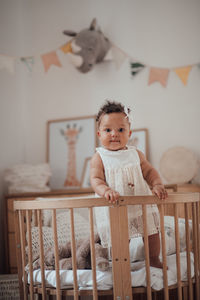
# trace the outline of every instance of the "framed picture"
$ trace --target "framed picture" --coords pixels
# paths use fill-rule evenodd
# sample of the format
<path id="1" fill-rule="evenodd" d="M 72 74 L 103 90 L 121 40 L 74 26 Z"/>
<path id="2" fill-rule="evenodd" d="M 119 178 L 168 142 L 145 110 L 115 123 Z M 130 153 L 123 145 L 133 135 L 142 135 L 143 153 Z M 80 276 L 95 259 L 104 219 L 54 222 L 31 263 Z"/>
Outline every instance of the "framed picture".
<path id="1" fill-rule="evenodd" d="M 85 160 L 83 170 L 81 182 L 81 186 L 82 188 L 86 188 L 91 187 L 90 180 L 90 163 L 91 157 L 87 157 Z"/>
<path id="2" fill-rule="evenodd" d="M 139 150 L 144 153 L 145 156 L 148 160 L 148 130 L 145 128 L 141 128 L 143 129 L 138 129 L 132 130 L 132 133 L 128 143 L 128 145 L 130 145 L 134 146 Z"/>
<path id="3" fill-rule="evenodd" d="M 94 154 L 96 146 L 96 125 L 95 116 L 86 116 L 88 117 L 72 118 L 68 119 L 52 120 L 47 122 L 47 160 L 49 163 L 52 171 L 52 175 L 50 179 L 50 189 L 67 189 L 80 188 L 82 183 L 82 176 L 85 165 L 86 158 L 90 157 Z"/>

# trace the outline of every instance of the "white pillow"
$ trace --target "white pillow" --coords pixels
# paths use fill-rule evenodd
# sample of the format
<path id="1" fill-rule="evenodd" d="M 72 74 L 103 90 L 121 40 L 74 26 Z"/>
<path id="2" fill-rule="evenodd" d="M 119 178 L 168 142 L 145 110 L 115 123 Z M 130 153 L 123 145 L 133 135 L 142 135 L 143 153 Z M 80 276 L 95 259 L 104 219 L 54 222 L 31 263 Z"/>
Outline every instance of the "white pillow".
<path id="1" fill-rule="evenodd" d="M 166 255 L 168 256 L 176 253 L 175 232 L 174 217 L 172 216 L 164 216 L 165 237 L 166 249 Z M 144 260 L 145 259 L 144 252 L 144 246 L 143 239 L 142 237 L 138 237 L 136 238 L 132 238 L 130 241 L 129 246 L 130 256 L 131 262 Z M 185 251 L 186 247 L 185 225 L 185 219 L 183 218 L 179 218 L 178 221 L 179 228 L 180 244 L 180 250 L 181 252 Z M 192 241 L 192 223 L 190 219 L 189 221 L 190 241 Z M 161 236 L 160 239 L 161 241 Z"/>
<path id="2" fill-rule="evenodd" d="M 170 240 L 173 240 L 173 244 L 171 241 L 171 244 L 169 250 L 170 252 L 174 253 L 176 252 L 175 243 L 175 228 L 174 217 L 172 216 L 165 216 L 164 219 L 165 232 L 167 233 L 169 241 Z M 180 250 L 181 252 L 185 251 L 186 247 L 186 243 L 185 224 L 185 219 L 183 218 L 178 218 L 179 233 L 180 239 Z M 190 243 L 192 240 L 192 222 L 193 221 L 189 220 L 189 231 Z"/>

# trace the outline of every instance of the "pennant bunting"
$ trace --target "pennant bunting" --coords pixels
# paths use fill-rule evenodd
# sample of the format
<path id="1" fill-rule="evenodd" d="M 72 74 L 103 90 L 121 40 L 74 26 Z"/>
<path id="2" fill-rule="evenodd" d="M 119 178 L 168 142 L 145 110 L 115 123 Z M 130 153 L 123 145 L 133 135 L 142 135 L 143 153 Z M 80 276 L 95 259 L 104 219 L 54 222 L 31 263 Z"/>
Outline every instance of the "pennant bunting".
<path id="1" fill-rule="evenodd" d="M 72 53 L 72 49 L 71 42 L 69 42 L 65 44 L 60 47 L 61 51 L 66 54 L 67 53 Z"/>
<path id="2" fill-rule="evenodd" d="M 15 59 L 14 57 L 10 57 L 5 55 L 0 55 L 0 69 L 6 69 L 9 73 L 14 74 L 15 70 Z"/>
<path id="3" fill-rule="evenodd" d="M 187 67 L 183 67 L 174 69 L 175 73 L 176 73 L 183 83 L 185 85 L 187 84 L 187 80 L 188 80 L 189 73 L 191 70 L 192 66 L 185 66 Z"/>
<path id="4" fill-rule="evenodd" d="M 51 51 L 53 52 L 50 52 L 41 56 L 43 63 L 45 71 L 46 72 L 47 72 L 51 65 L 56 65 L 54 66 L 62 67 L 62 66 L 57 55 L 55 51 Z"/>
<path id="5" fill-rule="evenodd" d="M 21 60 L 26 66 L 29 71 L 32 72 L 33 66 L 35 62 L 34 57 L 21 57 Z"/>
<path id="6" fill-rule="evenodd" d="M 122 50 L 117 47 L 113 45 L 111 48 L 112 56 L 117 69 L 120 69 L 121 66 L 124 62 L 127 57 L 127 54 L 122 51 Z"/>
<path id="7" fill-rule="evenodd" d="M 131 76 L 133 77 L 145 68 L 149 67 L 149 71 L 148 86 L 155 82 L 159 82 L 165 88 L 168 82 L 169 72 L 174 71 L 186 87 L 189 75 L 192 68 L 196 66 L 200 71 L 200 62 L 190 65 L 188 65 L 176 68 L 156 68 L 146 63 L 137 61 L 137 60 L 129 55 L 123 50 L 111 43 L 111 47 L 104 57 L 103 61 L 113 61 L 117 69 L 119 69 L 128 57 L 130 61 Z M 61 50 L 65 54 L 66 54 L 72 64 L 78 69 L 83 63 L 83 58 L 79 55 L 74 55 L 81 51 L 81 47 L 77 45 L 75 39 L 71 38 L 68 42 L 61 46 L 57 49 L 44 54 L 40 54 L 28 57 L 12 57 L 4 54 L 0 54 L 0 69 L 6 69 L 9 73 L 14 74 L 15 70 L 15 65 L 16 59 L 19 59 L 27 68 L 32 73 L 36 58 L 41 57 L 41 59 L 46 73 L 53 64 L 58 67 L 62 67 L 61 63 L 58 56 L 56 52 L 57 50 Z"/>
<path id="8" fill-rule="evenodd" d="M 145 67 L 146 66 L 140 63 L 141 62 L 136 62 L 130 61 L 131 73 L 132 76 L 134 76 L 140 72 Z"/>
<path id="9" fill-rule="evenodd" d="M 148 83 L 149 85 L 155 82 L 160 82 L 161 85 L 165 87 L 166 87 L 167 82 L 169 73 L 169 69 L 164 69 L 151 67 L 150 70 L 149 77 L 149 81 Z"/>

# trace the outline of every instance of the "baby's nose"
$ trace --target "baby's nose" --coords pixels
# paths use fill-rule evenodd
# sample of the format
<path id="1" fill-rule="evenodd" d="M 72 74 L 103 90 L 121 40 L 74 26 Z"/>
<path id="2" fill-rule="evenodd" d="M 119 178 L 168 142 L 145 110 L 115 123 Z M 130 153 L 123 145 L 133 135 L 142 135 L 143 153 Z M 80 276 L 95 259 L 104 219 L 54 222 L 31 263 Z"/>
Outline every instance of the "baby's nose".
<path id="1" fill-rule="evenodd" d="M 118 135 L 118 131 L 116 130 L 112 130 L 112 136 L 117 136 Z"/>

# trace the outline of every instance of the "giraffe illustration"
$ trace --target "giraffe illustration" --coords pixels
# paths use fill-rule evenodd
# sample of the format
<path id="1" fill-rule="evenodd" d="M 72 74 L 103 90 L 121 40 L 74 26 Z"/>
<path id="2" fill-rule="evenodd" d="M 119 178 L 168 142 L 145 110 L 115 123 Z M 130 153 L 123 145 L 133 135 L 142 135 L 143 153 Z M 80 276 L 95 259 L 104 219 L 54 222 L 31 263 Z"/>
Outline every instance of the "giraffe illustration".
<path id="1" fill-rule="evenodd" d="M 68 149 L 67 166 L 67 173 L 66 178 L 64 184 L 64 186 L 80 186 L 80 181 L 77 179 L 76 174 L 76 144 L 78 136 L 81 130 L 81 128 L 77 129 L 76 126 L 76 124 L 74 124 L 73 127 L 70 127 L 70 125 L 67 125 L 67 129 L 65 130 L 61 129 L 60 131 L 61 133 L 65 138 L 67 142 Z"/>

